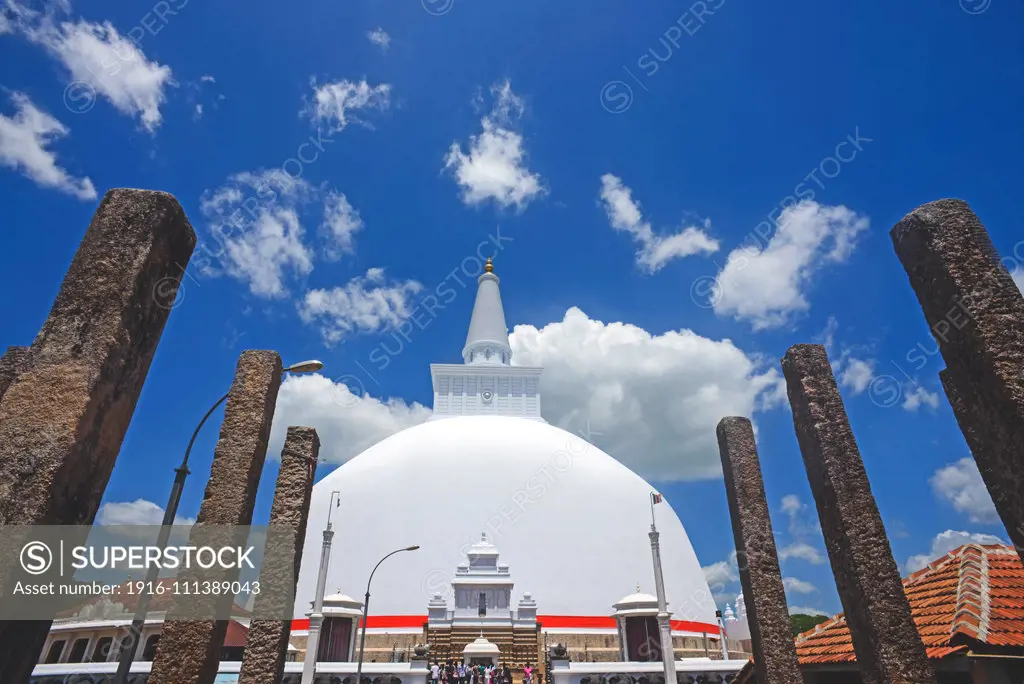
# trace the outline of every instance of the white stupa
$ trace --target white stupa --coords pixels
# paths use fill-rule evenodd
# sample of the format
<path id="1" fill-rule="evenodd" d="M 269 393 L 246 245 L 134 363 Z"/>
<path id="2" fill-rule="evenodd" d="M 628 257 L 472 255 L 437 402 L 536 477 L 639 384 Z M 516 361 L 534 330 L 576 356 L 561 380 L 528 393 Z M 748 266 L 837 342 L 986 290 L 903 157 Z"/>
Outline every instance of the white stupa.
<path id="1" fill-rule="evenodd" d="M 613 604 L 640 581 L 654 584 L 649 538 L 651 484 L 583 438 L 548 424 L 541 416 L 540 368 L 511 365 L 512 355 L 496 276 L 489 261 L 480 277 L 462 363 L 431 365 L 434 395 L 433 419 L 383 440 L 332 472 L 314 487 L 297 591 L 295 630 L 301 630 L 314 593 L 323 530 L 332 491 L 340 491 L 340 506 L 331 515 L 335 532 L 327 585 L 361 598 L 368 576 L 377 561 L 392 550 L 416 544 L 420 550 L 399 555 L 382 564 L 374 575 L 369 632 L 422 632 L 430 605 L 452 602 L 452 582 L 484 532 L 510 569 L 516 598 L 526 591 L 544 631 L 616 631 Z M 715 607 L 699 563 L 682 524 L 667 502 L 655 505 L 668 603 L 674 633 L 696 635 L 717 633 Z"/>

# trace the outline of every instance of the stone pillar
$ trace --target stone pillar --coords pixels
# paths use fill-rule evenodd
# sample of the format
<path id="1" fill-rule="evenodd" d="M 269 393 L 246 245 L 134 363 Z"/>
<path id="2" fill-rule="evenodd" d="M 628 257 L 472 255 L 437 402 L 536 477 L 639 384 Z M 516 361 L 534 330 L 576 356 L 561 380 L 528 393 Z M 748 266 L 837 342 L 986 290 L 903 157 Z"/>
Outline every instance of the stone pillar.
<path id="1" fill-rule="evenodd" d="M 788 607 L 783 585 L 752 425 L 746 417 L 728 417 L 721 420 L 716 428 L 745 604 L 749 607 L 748 614 L 757 681 L 766 684 L 803 684 L 789 621 Z"/>
<path id="2" fill-rule="evenodd" d="M 29 354 L 30 348 L 23 346 L 10 346 L 2 357 L 0 357 L 0 401 L 6 391 L 16 378 L 27 369 L 29 360 Z"/>
<path id="3" fill-rule="evenodd" d="M 920 635 L 914 623 L 899 573 L 825 349 L 822 345 L 795 345 L 788 350 L 782 361 L 796 433 L 816 505 L 827 550 L 863 681 L 867 684 L 910 683 L 934 684 L 935 678 Z"/>
<path id="4" fill-rule="evenodd" d="M 0 525 L 61 525 L 90 524 L 94 518 L 166 322 L 184 270 L 195 246 L 195 235 L 179 203 L 169 193 L 115 188 L 104 196 L 69 267 L 49 315 L 31 347 L 31 367 L 10 370 L 24 362 L 25 351 L 5 354 L 2 376 L 9 384 L 0 398 Z M 51 625 L 43 620 L 0 626 L 0 681 L 16 683 L 27 681 Z M 10 570 L 0 563 L 0 584 Z"/>
<path id="5" fill-rule="evenodd" d="M 254 614 L 248 633 L 238 684 L 262 684 L 279 681 L 283 674 L 290 634 L 296 584 L 303 551 L 311 493 L 320 444 L 316 430 L 310 427 L 289 427 L 282 453 L 280 468 L 269 521 L 268 550 L 260 574 L 261 592 L 256 598 Z M 283 615 L 288 619 L 272 619 Z"/>
<path id="6" fill-rule="evenodd" d="M 983 225 L 965 202 L 958 200 L 942 200 L 922 205 L 903 218 L 891 231 L 891 238 L 947 366 L 942 376 L 943 386 L 1002 521 L 1020 555 L 1024 546 L 1024 298 L 1000 259 Z"/>
<path id="7" fill-rule="evenodd" d="M 270 430 L 282 374 L 281 359 L 275 351 L 249 351 L 242 352 L 237 365 L 234 382 L 230 391 L 203 501 L 190 540 L 202 536 L 206 526 L 248 526 L 251 522 L 257 489 L 265 459 Z M 228 623 L 228 619 L 175 619 L 176 615 L 189 612 L 185 605 L 194 605 L 203 597 L 177 597 L 168 614 L 147 684 L 211 684 L 215 679 Z M 234 596 L 222 595 L 213 599 L 204 607 L 220 616 L 229 615 Z M 236 570 L 215 578 L 222 581 L 236 581 L 239 574 Z"/>

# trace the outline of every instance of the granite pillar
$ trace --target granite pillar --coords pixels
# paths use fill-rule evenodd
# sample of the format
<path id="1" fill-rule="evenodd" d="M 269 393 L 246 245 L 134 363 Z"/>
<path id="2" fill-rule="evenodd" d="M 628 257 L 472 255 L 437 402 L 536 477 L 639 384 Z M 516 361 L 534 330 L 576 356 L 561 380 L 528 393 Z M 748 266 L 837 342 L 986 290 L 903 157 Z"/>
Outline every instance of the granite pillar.
<path id="1" fill-rule="evenodd" d="M 30 348 L 23 346 L 10 346 L 2 357 L 0 357 L 0 401 L 6 391 L 16 378 L 27 369 L 29 360 L 29 354 Z"/>
<path id="2" fill-rule="evenodd" d="M 796 433 L 814 498 L 829 558 L 851 636 L 862 679 L 867 684 L 932 684 L 936 681 L 920 635 L 915 625 L 901 579 L 825 349 L 822 345 L 795 345 L 788 350 L 782 362 Z"/>
<path id="3" fill-rule="evenodd" d="M 282 374 L 281 359 L 275 351 L 249 351 L 241 353 L 225 409 L 223 422 L 202 504 L 189 542 L 198 546 L 210 544 L 208 533 L 223 526 L 248 526 L 251 522 L 257 489 L 265 459 L 270 430 Z M 213 684 L 235 596 L 225 594 L 213 597 L 177 596 L 169 611 L 147 684 Z M 204 577 L 216 581 L 237 581 L 240 572 L 236 569 L 223 571 L 212 578 L 208 572 Z M 203 619 L 188 619 L 181 616 L 196 614 L 201 610 L 206 613 Z M 237 535 L 227 543 L 239 542 Z"/>
<path id="4" fill-rule="evenodd" d="M 5 381 L 10 383 L 0 398 L 0 525 L 86 525 L 93 521 L 171 309 L 160 295 L 174 296 L 195 244 L 195 235 L 179 203 L 168 193 L 129 189 L 113 189 L 104 196 L 71 263 L 50 312 L 31 348 L 31 367 L 24 365 L 26 351 L 5 354 Z M 27 680 L 46 637 L 50 621 L 5 623 L 0 652 L 0 681 L 18 684 Z M 15 568 L 7 563 L 18 556 L 5 554 L 0 566 L 0 591 Z"/>
<path id="5" fill-rule="evenodd" d="M 891 231 L 892 240 L 947 367 L 942 376 L 943 386 L 1000 517 L 1019 553 L 1024 549 L 1024 298 L 998 255 L 983 225 L 967 204 L 959 200 L 942 200 L 922 205 L 903 218 Z"/>
<path id="6" fill-rule="evenodd" d="M 750 629 L 757 680 L 764 684 L 801 684 L 803 680 L 800 672 L 789 620 L 789 614 L 752 426 L 750 420 L 740 417 L 726 417 L 717 426 L 717 435 L 737 555 L 737 561 Z"/>
<path id="7" fill-rule="evenodd" d="M 288 427 L 269 522 L 267 556 L 260 570 L 261 591 L 255 600 L 254 615 L 247 637 L 238 684 L 262 684 L 280 681 L 283 674 L 290 634 L 296 585 L 303 551 L 310 500 L 320 444 L 316 430 L 310 427 Z"/>

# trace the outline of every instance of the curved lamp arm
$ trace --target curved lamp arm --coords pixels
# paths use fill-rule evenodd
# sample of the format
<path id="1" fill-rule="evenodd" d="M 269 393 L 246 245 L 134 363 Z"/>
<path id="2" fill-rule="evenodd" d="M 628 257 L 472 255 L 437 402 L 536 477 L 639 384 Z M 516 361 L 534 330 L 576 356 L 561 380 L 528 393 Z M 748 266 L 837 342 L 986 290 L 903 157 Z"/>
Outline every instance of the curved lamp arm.
<path id="1" fill-rule="evenodd" d="M 180 469 L 187 469 L 187 464 L 189 456 L 195 441 L 202 427 L 210 416 L 229 396 L 230 392 L 224 394 L 207 412 L 203 417 L 194 431 L 186 449 Z"/>
<path id="2" fill-rule="evenodd" d="M 367 585 L 367 590 L 366 592 L 368 595 L 373 576 L 381 564 L 388 558 L 398 553 L 402 552 L 415 550 L 419 548 L 418 546 L 412 546 L 393 551 L 382 558 L 375 566 L 369 577 Z"/>

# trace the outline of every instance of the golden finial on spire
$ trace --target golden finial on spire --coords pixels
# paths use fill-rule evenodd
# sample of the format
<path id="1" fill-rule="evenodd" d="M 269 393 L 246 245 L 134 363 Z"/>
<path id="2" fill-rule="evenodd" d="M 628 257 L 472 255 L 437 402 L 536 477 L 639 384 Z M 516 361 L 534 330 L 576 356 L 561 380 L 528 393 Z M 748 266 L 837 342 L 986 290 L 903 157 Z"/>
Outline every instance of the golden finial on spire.
<path id="1" fill-rule="evenodd" d="M 485 267 L 485 272 L 489 273 L 493 273 L 493 257 L 487 257 Z"/>

